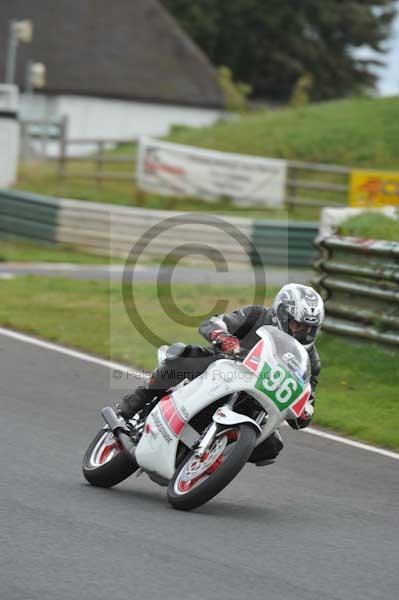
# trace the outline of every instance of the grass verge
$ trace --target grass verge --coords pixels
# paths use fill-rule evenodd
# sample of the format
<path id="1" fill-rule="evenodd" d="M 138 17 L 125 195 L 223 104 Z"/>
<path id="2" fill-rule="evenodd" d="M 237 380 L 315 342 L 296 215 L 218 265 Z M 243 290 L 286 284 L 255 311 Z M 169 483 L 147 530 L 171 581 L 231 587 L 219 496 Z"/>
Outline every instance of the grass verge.
<path id="1" fill-rule="evenodd" d="M 392 241 L 399 242 L 399 219 L 390 218 L 384 215 L 370 212 L 366 212 L 357 216 L 351 217 L 338 226 L 338 234 L 346 236 L 352 236 L 371 239 Z"/>
<path id="2" fill-rule="evenodd" d="M 124 308 L 119 285 L 96 281 L 76 281 L 59 278 L 43 278 L 28 276 L 0 283 L 0 324 L 4 326 L 28 332 L 53 341 L 151 370 L 155 363 L 155 348 L 143 339 L 130 322 Z M 399 377 L 397 357 L 372 344 L 360 345 L 325 335 L 320 337 L 318 347 L 324 364 L 318 394 L 315 423 L 350 435 L 362 440 L 399 450 L 399 412 L 397 400 Z M 229 309 L 251 302 L 250 291 L 236 288 L 225 289 L 211 286 L 175 285 L 173 289 L 174 299 L 179 309 L 192 316 L 195 323 L 201 320 L 200 313 L 211 312 L 216 298 L 229 297 Z M 177 324 L 174 320 L 166 318 L 159 306 L 155 287 L 149 284 L 139 285 L 136 291 L 136 301 L 142 318 L 164 339 L 170 341 L 203 342 L 195 328 Z M 176 309 L 169 305 L 170 312 L 176 316 Z"/>
<path id="3" fill-rule="evenodd" d="M 399 415 L 398 392 L 399 387 L 398 350 L 388 351 L 377 345 L 352 342 L 347 339 L 323 334 L 317 344 L 323 366 L 318 393 L 318 400 L 316 410 L 316 421 L 319 425 L 338 430 L 362 440 L 399 450 Z"/>

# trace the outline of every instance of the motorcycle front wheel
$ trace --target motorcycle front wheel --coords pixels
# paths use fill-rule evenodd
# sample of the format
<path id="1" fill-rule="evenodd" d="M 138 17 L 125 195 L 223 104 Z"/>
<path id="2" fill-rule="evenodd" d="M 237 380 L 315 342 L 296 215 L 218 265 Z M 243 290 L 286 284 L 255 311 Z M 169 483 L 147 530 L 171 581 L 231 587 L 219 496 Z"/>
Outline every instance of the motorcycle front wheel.
<path id="1" fill-rule="evenodd" d="M 82 468 L 85 479 L 92 485 L 98 487 L 109 488 L 121 482 L 135 472 L 140 467 L 133 460 L 123 449 L 119 441 L 109 429 L 101 429 L 93 440 L 86 451 L 83 459 Z"/>
<path id="2" fill-rule="evenodd" d="M 225 430 L 219 434 L 206 454 L 202 458 L 195 457 L 195 451 L 191 451 L 183 462 L 178 467 L 168 487 L 167 494 L 169 503 L 176 509 L 185 510 L 191 510 L 202 505 L 218 494 L 232 481 L 245 465 L 255 446 L 257 435 L 254 427 L 249 424 L 244 423 Z"/>

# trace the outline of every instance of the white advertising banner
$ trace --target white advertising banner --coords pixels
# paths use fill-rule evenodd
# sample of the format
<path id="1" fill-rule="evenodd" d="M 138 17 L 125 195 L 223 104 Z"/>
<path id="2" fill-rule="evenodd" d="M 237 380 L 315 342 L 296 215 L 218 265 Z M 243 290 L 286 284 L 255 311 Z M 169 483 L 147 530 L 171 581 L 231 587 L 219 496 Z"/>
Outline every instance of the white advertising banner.
<path id="1" fill-rule="evenodd" d="M 231 198 L 241 204 L 281 207 L 284 201 L 287 165 L 284 160 L 262 158 L 202 149 L 145 138 L 140 138 L 137 167 L 137 179 L 139 187 L 146 191 L 171 196 L 186 196 L 212 200 L 224 197 Z"/>

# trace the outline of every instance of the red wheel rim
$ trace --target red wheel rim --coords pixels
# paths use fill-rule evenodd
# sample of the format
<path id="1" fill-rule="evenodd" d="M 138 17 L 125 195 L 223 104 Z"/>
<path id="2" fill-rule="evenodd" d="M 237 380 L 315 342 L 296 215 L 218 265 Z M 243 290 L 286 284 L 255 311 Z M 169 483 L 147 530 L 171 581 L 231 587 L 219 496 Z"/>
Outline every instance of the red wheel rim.
<path id="1" fill-rule="evenodd" d="M 114 436 L 111 431 L 104 430 L 103 434 L 98 441 L 90 457 L 90 463 L 92 467 L 97 468 L 102 466 L 113 458 L 123 450 L 120 443 Z"/>
<path id="2" fill-rule="evenodd" d="M 120 451 L 120 444 L 117 440 L 112 444 L 110 444 L 104 447 L 101 452 L 99 458 L 99 462 L 101 465 L 106 463 L 110 456 L 113 451 L 116 450 Z"/>
<path id="3" fill-rule="evenodd" d="M 185 494 L 189 492 L 201 482 L 205 480 L 214 473 L 223 463 L 225 459 L 225 451 L 229 444 L 233 444 L 239 439 L 239 431 L 236 429 L 229 429 L 223 434 L 217 437 L 210 449 L 201 457 L 191 456 L 189 460 L 185 464 L 177 476 L 174 486 L 176 494 Z"/>
<path id="4" fill-rule="evenodd" d="M 223 460 L 223 455 L 220 455 L 210 467 L 202 474 L 188 481 L 180 480 L 178 485 L 180 492 L 186 493 L 192 489 L 200 480 L 205 478 L 217 470 L 218 467 L 222 464 Z"/>

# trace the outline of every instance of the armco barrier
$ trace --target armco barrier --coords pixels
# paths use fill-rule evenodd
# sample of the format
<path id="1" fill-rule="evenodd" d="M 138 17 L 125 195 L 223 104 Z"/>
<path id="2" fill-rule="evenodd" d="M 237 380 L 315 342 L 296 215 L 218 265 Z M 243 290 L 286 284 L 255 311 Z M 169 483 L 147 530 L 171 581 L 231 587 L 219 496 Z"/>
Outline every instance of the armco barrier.
<path id="1" fill-rule="evenodd" d="M 314 241 L 318 233 L 318 224 L 314 223 L 275 221 L 255 221 L 253 227 L 252 240 L 254 245 L 257 250 L 258 256 L 253 257 L 253 264 L 257 266 L 260 256 L 262 264 L 273 266 L 280 266 L 287 263 L 289 267 L 303 267 L 310 266 L 313 262 L 316 256 L 316 251 L 314 245 Z"/>
<path id="2" fill-rule="evenodd" d="M 317 223 L 287 223 L 283 221 L 257 221 L 253 219 L 220 215 L 224 235 L 220 235 L 212 223 L 212 216 L 208 218 L 206 213 L 196 213 L 205 223 L 187 223 L 176 228 L 165 229 L 163 225 L 165 219 L 184 214 L 180 212 L 153 210 L 115 205 L 45 197 L 25 192 L 2 190 L 0 194 L 0 233 L 47 241 L 68 243 L 99 254 L 125 257 L 138 240 L 147 241 L 151 235 L 155 237 L 142 256 L 162 258 L 171 251 L 176 256 L 176 246 L 183 244 L 206 244 L 217 262 L 220 254 L 233 263 L 259 266 L 310 267 L 314 256 L 313 241 L 317 234 Z M 244 247 L 240 246 L 234 238 L 234 232 L 237 228 L 243 235 Z M 251 251 L 254 245 L 257 252 Z"/>
<path id="3" fill-rule="evenodd" d="M 399 242 L 375 241 L 348 237 L 330 236 L 317 241 L 321 252 L 321 258 L 316 264 L 319 275 L 314 281 L 326 300 L 326 317 L 324 329 L 333 333 L 353 336 L 375 341 L 398 348 L 399 344 Z"/>

